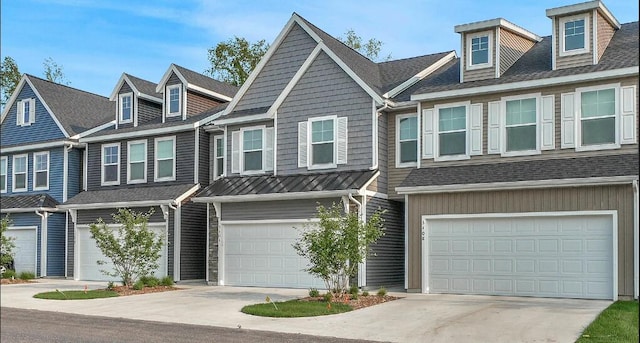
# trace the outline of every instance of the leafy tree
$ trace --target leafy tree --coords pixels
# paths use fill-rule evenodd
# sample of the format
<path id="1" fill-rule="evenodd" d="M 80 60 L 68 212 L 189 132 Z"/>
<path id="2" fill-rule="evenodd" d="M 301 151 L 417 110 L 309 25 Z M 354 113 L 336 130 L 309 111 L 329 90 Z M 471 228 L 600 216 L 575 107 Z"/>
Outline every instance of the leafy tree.
<path id="1" fill-rule="evenodd" d="M 5 56 L 3 60 L 0 64 L 0 69 L 1 95 L 0 104 L 4 107 L 16 88 L 21 78 L 21 74 L 16 63 L 14 59 L 9 56 Z"/>
<path id="2" fill-rule="evenodd" d="M 43 72 L 46 79 L 52 82 L 65 85 L 69 85 L 70 83 L 66 78 L 65 74 L 64 74 L 62 65 L 57 64 L 50 56 L 43 61 L 44 72 Z"/>
<path id="3" fill-rule="evenodd" d="M 98 247 L 101 251 L 113 263 L 113 271 L 101 270 L 104 275 L 121 278 L 125 286 L 130 287 L 139 277 L 152 274 L 159 266 L 158 262 L 163 244 L 163 237 L 159 237 L 148 228 L 148 221 L 153 212 L 153 208 L 148 212 L 137 212 L 127 209 L 119 209 L 117 214 L 111 214 L 117 227 L 113 230 L 100 218 L 90 226 L 91 237 L 95 240 Z M 98 265 L 104 265 L 108 262 L 99 260 Z"/>
<path id="4" fill-rule="evenodd" d="M 360 221 L 357 213 L 343 213 L 341 207 L 334 203 L 329 209 L 321 205 L 317 208 L 318 223 L 307 224 L 300 237 L 293 246 L 297 254 L 309 260 L 309 266 L 304 270 L 323 280 L 327 289 L 334 293 L 334 297 L 339 299 L 347 292 L 349 279 L 357 276 L 358 266 L 370 253 L 370 245 L 376 242 L 384 233 L 382 211 L 377 211 L 365 222 Z"/>
<path id="5" fill-rule="evenodd" d="M 362 37 L 358 36 L 353 29 L 350 29 L 345 33 L 346 37 L 344 38 L 340 37 L 336 38 L 346 45 L 366 56 L 368 58 L 373 61 L 377 61 L 383 44 L 383 42 L 375 38 L 371 38 L 363 44 Z M 384 60 L 391 60 L 391 55 L 390 53 Z"/>
<path id="6" fill-rule="evenodd" d="M 0 220 L 0 265 L 5 266 L 9 265 L 13 261 L 15 253 L 14 252 L 15 245 L 14 238 L 6 236 L 6 232 L 11 223 L 9 216 L 7 215 Z"/>
<path id="7" fill-rule="evenodd" d="M 239 86 L 243 84 L 269 48 L 269 44 L 264 40 L 260 40 L 254 43 L 250 43 L 244 38 L 236 37 L 225 42 L 218 43 L 215 47 L 208 50 L 208 58 L 211 64 L 211 68 L 205 72 L 213 78 Z"/>

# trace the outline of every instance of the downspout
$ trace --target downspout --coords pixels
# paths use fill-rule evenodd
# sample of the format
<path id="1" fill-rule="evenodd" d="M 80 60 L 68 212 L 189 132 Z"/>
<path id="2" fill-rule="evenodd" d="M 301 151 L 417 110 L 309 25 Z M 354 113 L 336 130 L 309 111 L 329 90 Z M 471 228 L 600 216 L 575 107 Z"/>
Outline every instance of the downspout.
<path id="1" fill-rule="evenodd" d="M 640 283 L 639 276 L 640 251 L 639 249 L 639 207 L 640 205 L 638 180 L 634 180 L 632 184 L 634 195 L 634 234 L 633 238 L 634 242 L 634 298 L 638 300 L 639 294 Z"/>
<path id="2" fill-rule="evenodd" d="M 41 217 L 40 234 L 41 238 L 40 255 L 41 256 L 40 261 L 40 277 L 46 276 L 47 252 L 47 221 L 48 213 L 44 210 L 41 215 L 37 209 L 34 213 L 40 217 Z"/>
<path id="3" fill-rule="evenodd" d="M 180 230 L 177 225 L 180 221 L 180 215 L 177 208 L 180 208 L 180 204 L 176 203 L 175 200 L 173 202 L 168 204 L 167 206 L 174 211 L 174 218 L 173 229 L 174 233 L 173 242 L 174 249 L 173 260 L 174 261 L 173 276 L 174 282 L 180 281 Z M 168 260 L 167 263 L 168 266 Z"/>

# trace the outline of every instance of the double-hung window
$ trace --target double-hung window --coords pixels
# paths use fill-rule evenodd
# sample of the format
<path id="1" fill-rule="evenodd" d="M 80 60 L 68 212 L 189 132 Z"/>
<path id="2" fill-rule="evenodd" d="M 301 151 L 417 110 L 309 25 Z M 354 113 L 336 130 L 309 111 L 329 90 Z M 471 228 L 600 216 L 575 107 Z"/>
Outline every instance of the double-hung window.
<path id="1" fill-rule="evenodd" d="M 537 98 L 527 98 L 525 99 L 505 100 L 505 138 L 506 144 L 505 148 L 506 152 L 519 152 L 537 150 L 538 145 L 537 140 Z"/>
<path id="2" fill-rule="evenodd" d="M 106 144 L 102 145 L 102 185 L 118 185 L 120 182 L 120 174 L 119 170 L 120 164 L 120 143 L 115 143 L 113 144 Z"/>
<path id="3" fill-rule="evenodd" d="M 127 143 L 128 164 L 127 169 L 127 183 L 145 183 L 147 175 L 147 140 L 141 140 L 139 141 L 132 141 Z"/>
<path id="4" fill-rule="evenodd" d="M 166 97 L 167 109 L 167 113 L 166 111 L 167 116 L 176 116 L 181 115 L 182 99 L 182 86 L 180 84 L 167 86 L 167 93 Z"/>
<path id="5" fill-rule="evenodd" d="M 338 165 L 347 163 L 348 117 L 338 117 L 334 115 L 327 116 L 311 118 L 305 121 L 298 122 L 298 167 L 302 168 L 313 169 L 323 169 L 336 168 Z"/>
<path id="6" fill-rule="evenodd" d="M 8 159 L 6 156 L 2 156 L 1 158 L 0 156 L 0 193 L 6 193 L 7 191 L 7 175 L 8 163 Z"/>
<path id="7" fill-rule="evenodd" d="M 443 157 L 465 155 L 467 154 L 467 106 L 460 106 L 439 108 L 437 114 L 438 136 L 438 156 Z"/>
<path id="8" fill-rule="evenodd" d="M 492 38 L 491 32 L 479 32 L 481 33 L 470 34 L 468 38 L 467 50 L 468 52 L 468 69 L 490 67 L 492 64 Z"/>
<path id="9" fill-rule="evenodd" d="M 579 16 L 573 16 L 560 19 L 559 23 L 560 31 L 560 55 L 563 56 L 588 52 L 589 50 L 589 23 L 587 15 L 581 15 Z"/>
<path id="10" fill-rule="evenodd" d="M 34 182 L 33 187 L 34 190 L 45 190 L 49 188 L 49 152 L 39 152 L 33 154 L 34 162 L 33 160 L 34 165 L 33 178 Z"/>
<path id="11" fill-rule="evenodd" d="M 13 155 L 13 161 L 12 166 L 13 170 L 12 191 L 14 192 L 27 191 L 27 187 L 28 163 L 28 157 L 27 153 L 22 155 Z"/>
<path id="12" fill-rule="evenodd" d="M 224 155 L 225 151 L 224 146 L 224 136 L 214 136 L 214 159 L 213 157 L 214 164 L 214 180 L 224 175 Z"/>
<path id="13" fill-rule="evenodd" d="M 398 116 L 396 121 L 397 131 L 396 129 L 397 141 L 397 148 L 396 152 L 397 156 L 396 163 L 399 167 L 410 166 L 415 166 L 417 162 L 418 129 L 417 115 L 413 114 L 409 115 Z"/>
<path id="14" fill-rule="evenodd" d="M 133 97 L 132 93 L 126 93 L 119 96 L 120 103 L 119 110 L 119 123 L 130 123 L 132 120 L 132 115 L 133 115 L 132 111 L 133 107 L 132 105 Z"/>
<path id="15" fill-rule="evenodd" d="M 155 141 L 155 181 L 173 181 L 176 177 L 176 165 L 175 161 L 176 153 L 176 141 L 175 136 L 170 137 L 156 138 Z"/>
<path id="16" fill-rule="evenodd" d="M 259 172 L 263 170 L 263 129 L 252 129 L 248 130 L 242 130 L 242 146 L 243 172 Z"/>
<path id="17" fill-rule="evenodd" d="M 335 117 L 329 118 L 316 118 L 310 120 L 311 132 L 311 167 L 325 168 L 330 167 L 335 167 L 335 124 L 334 126 Z"/>
<path id="18" fill-rule="evenodd" d="M 35 123 L 35 99 L 31 98 L 32 99 L 24 99 L 17 102 L 17 125 L 22 126 L 27 126 Z"/>
<path id="19" fill-rule="evenodd" d="M 580 93 L 580 114 L 581 146 L 600 146 L 616 144 L 616 113 L 616 88 L 607 88 L 598 90 L 584 91 Z"/>

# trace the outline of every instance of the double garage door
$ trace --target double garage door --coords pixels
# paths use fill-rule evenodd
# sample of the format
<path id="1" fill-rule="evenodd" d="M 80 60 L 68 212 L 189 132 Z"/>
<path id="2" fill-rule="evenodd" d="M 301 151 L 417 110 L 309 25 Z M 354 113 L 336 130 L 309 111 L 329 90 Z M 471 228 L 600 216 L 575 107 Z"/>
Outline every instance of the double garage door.
<path id="1" fill-rule="evenodd" d="M 269 287 L 305 288 L 325 288 L 324 283 L 303 270 L 307 265 L 308 261 L 297 254 L 292 246 L 296 241 L 305 222 L 288 223 L 257 223 L 223 224 L 223 250 L 224 262 L 223 281 L 225 285 Z"/>
<path id="2" fill-rule="evenodd" d="M 427 244 L 423 244 L 423 291 L 433 293 L 477 294 L 548 297 L 603 299 L 613 299 L 614 284 L 614 228 L 612 215 L 534 215 L 529 214 L 497 217 L 466 217 L 460 218 L 423 216 L 423 228 Z"/>
<path id="3" fill-rule="evenodd" d="M 6 236 L 13 239 L 14 247 L 13 251 L 14 253 L 14 266 L 17 273 L 28 272 L 36 273 L 37 253 L 37 227 L 9 227 L 6 232 Z"/>
<path id="4" fill-rule="evenodd" d="M 76 280 L 97 281 L 122 281 L 106 275 L 100 271 L 103 270 L 113 271 L 113 266 L 107 258 L 102 253 L 91 236 L 90 229 L 86 226 L 78 226 L 77 235 L 76 251 L 77 255 L 76 264 L 78 262 Z M 165 224 L 153 224 L 151 223 L 147 226 L 157 235 L 162 235 L 165 243 L 162 248 L 161 252 L 161 256 L 158 261 L 159 267 L 153 275 L 160 278 L 167 275 L 167 258 Z M 107 261 L 107 264 L 102 265 L 98 265 L 97 260 Z"/>

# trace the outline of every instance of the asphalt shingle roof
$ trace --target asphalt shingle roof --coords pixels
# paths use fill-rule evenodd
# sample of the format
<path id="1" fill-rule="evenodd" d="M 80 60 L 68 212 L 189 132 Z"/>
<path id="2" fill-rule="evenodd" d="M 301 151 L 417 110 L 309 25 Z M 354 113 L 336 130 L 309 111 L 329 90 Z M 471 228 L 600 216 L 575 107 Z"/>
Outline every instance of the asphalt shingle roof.
<path id="1" fill-rule="evenodd" d="M 212 91 L 229 97 L 233 97 L 237 92 L 239 88 L 238 87 L 228 83 L 219 81 L 183 67 L 174 64 L 177 70 L 184 76 L 188 83 L 207 89 Z"/>
<path id="2" fill-rule="evenodd" d="M 147 95 L 162 99 L 163 95 L 161 93 L 157 93 L 156 90 L 157 84 L 134 76 L 130 74 L 125 74 L 128 79 L 132 82 L 134 87 L 140 92 Z"/>
<path id="3" fill-rule="evenodd" d="M 47 194 L 32 194 L 30 195 L 18 195 L 4 196 L 0 197 L 0 206 L 3 211 L 9 209 L 18 209 L 22 208 L 26 209 L 41 208 L 55 208 L 59 203 L 53 198 Z"/>
<path id="4" fill-rule="evenodd" d="M 474 184 L 508 182 L 584 178 L 622 176 L 637 176 L 639 172 L 639 164 L 638 153 L 630 154 L 608 155 L 587 157 L 544 159 L 515 162 L 495 163 L 474 165 L 435 167 L 413 169 L 399 187 L 439 186 L 448 185 Z"/>
<path id="5" fill-rule="evenodd" d="M 78 194 L 62 205 L 80 205 L 102 203 L 116 203 L 127 202 L 150 201 L 159 201 L 172 200 L 182 195 L 195 186 L 194 184 L 180 184 L 176 185 L 148 186 L 102 190 L 85 191 Z"/>

